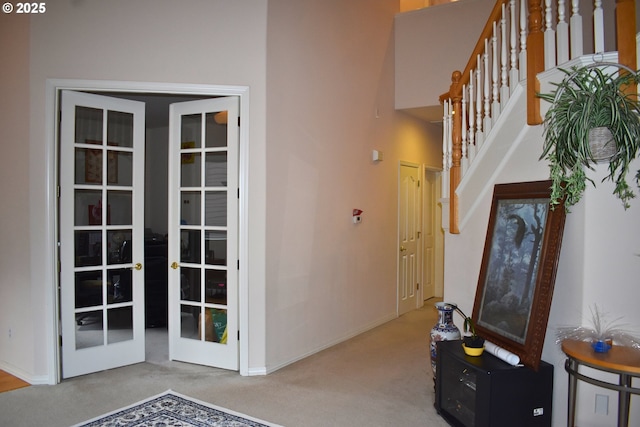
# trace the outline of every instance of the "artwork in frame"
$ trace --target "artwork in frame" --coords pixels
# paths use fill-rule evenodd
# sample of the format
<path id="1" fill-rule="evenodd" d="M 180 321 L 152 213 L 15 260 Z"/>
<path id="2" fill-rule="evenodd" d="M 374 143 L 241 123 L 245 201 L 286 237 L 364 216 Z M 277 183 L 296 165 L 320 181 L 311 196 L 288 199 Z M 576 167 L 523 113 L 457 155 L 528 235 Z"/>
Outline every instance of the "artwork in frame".
<path id="1" fill-rule="evenodd" d="M 550 202 L 551 180 L 508 184 L 499 184 L 495 186 L 473 313 L 477 333 L 489 341 L 518 355 L 523 364 L 537 370 L 541 356 L 552 298 L 565 221 L 565 208 L 561 205 L 552 209 Z"/>

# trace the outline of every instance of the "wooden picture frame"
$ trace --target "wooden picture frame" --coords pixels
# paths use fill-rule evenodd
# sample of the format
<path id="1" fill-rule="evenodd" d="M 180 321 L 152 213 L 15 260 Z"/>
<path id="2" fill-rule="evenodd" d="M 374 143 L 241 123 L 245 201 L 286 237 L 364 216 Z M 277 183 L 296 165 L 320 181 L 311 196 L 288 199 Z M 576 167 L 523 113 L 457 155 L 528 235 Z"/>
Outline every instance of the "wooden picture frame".
<path id="1" fill-rule="evenodd" d="M 519 356 L 522 364 L 537 370 L 541 356 L 552 298 L 565 221 L 565 211 L 563 203 L 551 209 L 550 198 L 551 180 L 510 184 L 500 184 L 495 186 L 473 313 L 477 333 L 489 341 Z"/>

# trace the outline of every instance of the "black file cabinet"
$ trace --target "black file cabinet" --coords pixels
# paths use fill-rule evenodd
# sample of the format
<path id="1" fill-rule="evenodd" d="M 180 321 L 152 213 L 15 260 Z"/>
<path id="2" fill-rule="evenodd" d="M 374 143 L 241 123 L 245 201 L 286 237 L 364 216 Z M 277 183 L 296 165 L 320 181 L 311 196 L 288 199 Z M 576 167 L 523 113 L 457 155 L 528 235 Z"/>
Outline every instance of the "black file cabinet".
<path id="1" fill-rule="evenodd" d="M 438 343 L 436 367 L 436 410 L 450 425 L 458 427 L 536 427 L 551 426 L 552 420 L 553 366 L 541 360 L 538 372 L 526 367 L 513 367 L 489 353 L 485 352 L 479 357 L 466 356 L 459 341 L 443 341 Z"/>

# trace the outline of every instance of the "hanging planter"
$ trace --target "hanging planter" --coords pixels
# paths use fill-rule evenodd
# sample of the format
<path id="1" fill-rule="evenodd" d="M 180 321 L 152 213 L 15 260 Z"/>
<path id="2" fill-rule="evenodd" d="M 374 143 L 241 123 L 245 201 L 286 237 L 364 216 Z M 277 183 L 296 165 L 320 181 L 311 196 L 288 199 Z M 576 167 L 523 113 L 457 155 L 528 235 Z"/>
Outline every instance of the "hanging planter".
<path id="1" fill-rule="evenodd" d="M 638 99 L 637 86 L 640 80 L 640 73 L 618 63 L 596 63 L 563 71 L 567 75 L 561 83 L 553 83 L 558 88 L 550 93 L 537 95 L 551 104 L 544 118 L 545 138 L 542 157 L 550 163 L 552 184 L 551 193 L 552 204 L 557 206 L 564 198 L 567 211 L 582 198 L 587 182 L 596 185 L 585 173 L 585 168 L 593 169 L 598 162 L 608 162 L 610 172 L 603 180 L 611 180 L 615 185 L 614 193 L 622 202 L 625 209 L 629 207 L 629 200 L 636 196 L 627 181 L 630 163 L 635 159 L 640 149 L 640 104 Z M 640 184 L 640 171 L 635 176 L 636 184 Z"/>

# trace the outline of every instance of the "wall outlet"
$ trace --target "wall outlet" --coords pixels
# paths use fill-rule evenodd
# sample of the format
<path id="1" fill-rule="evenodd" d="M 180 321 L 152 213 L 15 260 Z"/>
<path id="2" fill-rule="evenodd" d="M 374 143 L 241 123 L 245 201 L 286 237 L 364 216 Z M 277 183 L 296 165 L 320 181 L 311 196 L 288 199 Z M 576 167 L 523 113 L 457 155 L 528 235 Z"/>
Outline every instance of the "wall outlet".
<path id="1" fill-rule="evenodd" d="M 598 414 L 604 415 L 608 415 L 608 405 L 609 397 L 608 395 L 596 394 L 595 397 L 595 413 Z"/>

